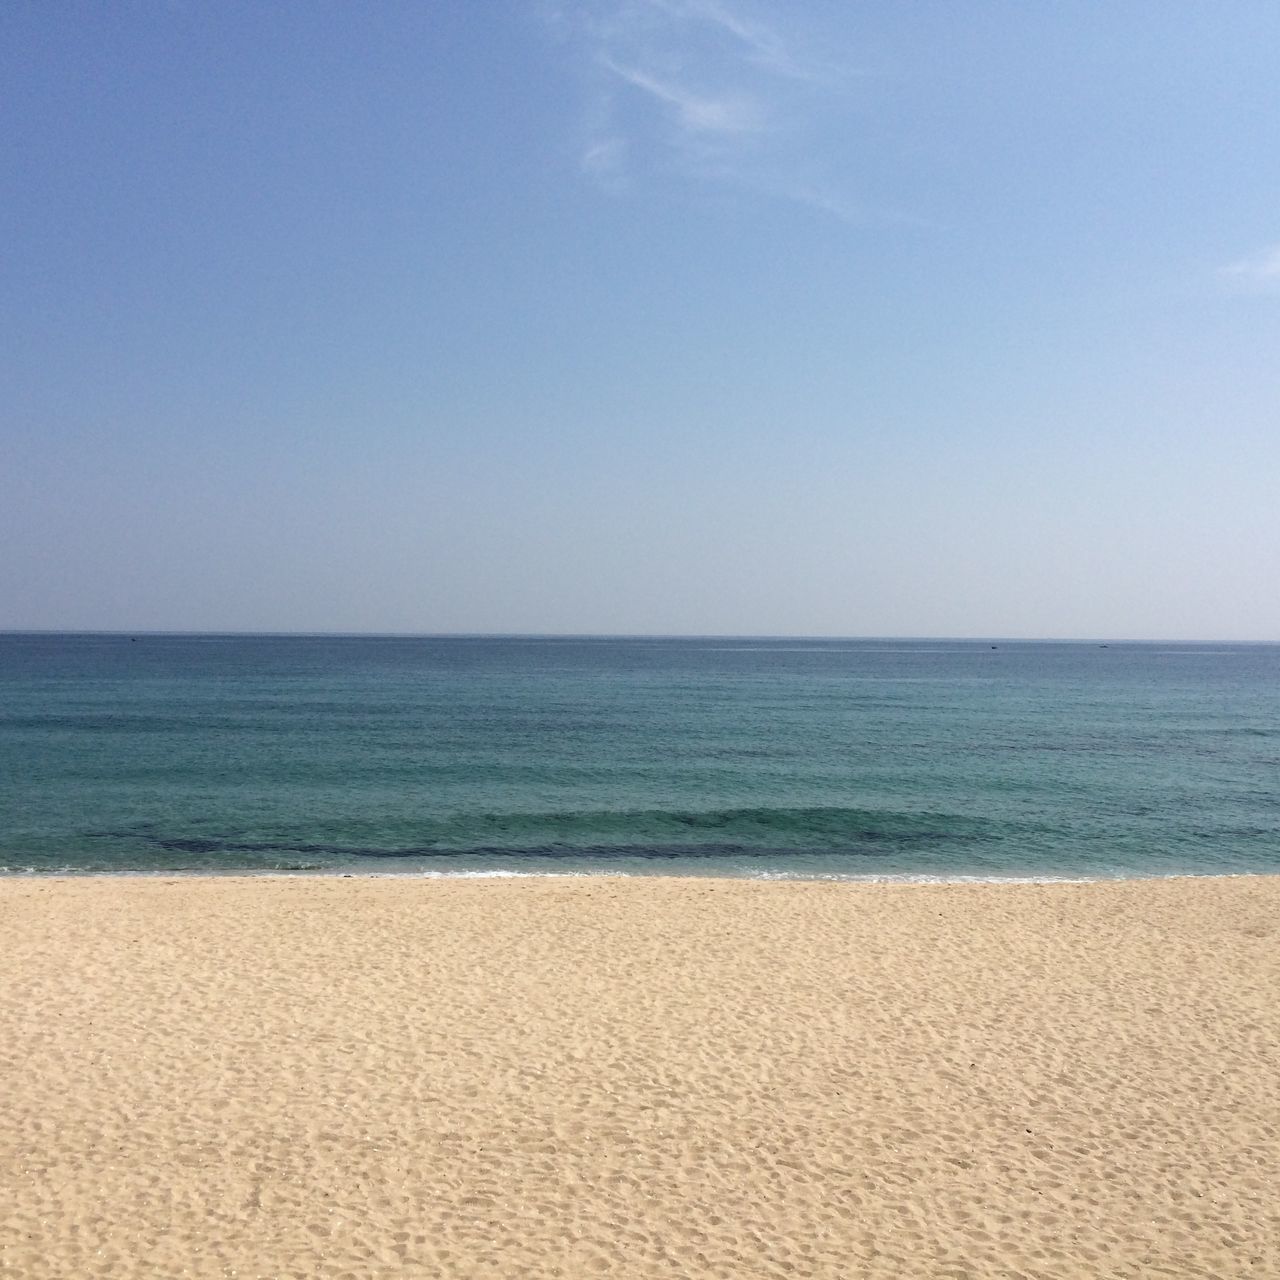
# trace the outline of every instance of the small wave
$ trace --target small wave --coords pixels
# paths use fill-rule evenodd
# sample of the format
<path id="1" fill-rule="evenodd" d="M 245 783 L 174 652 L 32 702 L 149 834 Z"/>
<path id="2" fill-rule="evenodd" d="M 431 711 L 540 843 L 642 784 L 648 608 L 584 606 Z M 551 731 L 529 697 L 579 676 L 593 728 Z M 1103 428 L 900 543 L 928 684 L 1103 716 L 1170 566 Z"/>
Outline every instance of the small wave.
<path id="1" fill-rule="evenodd" d="M 547 859 L 664 859 L 761 857 L 829 852 L 867 856 L 994 839 L 1010 833 L 1007 824 L 939 811 L 912 812 L 833 806 L 761 807 L 696 810 L 582 810 L 541 813 L 496 813 L 464 814 L 421 823 L 421 841 L 408 844 L 356 844 L 283 838 L 257 839 L 226 832 L 201 834 L 158 831 L 149 825 L 88 833 L 92 838 L 145 844 L 166 852 L 201 857 L 240 855 L 308 860 L 508 858 Z"/>
<path id="2" fill-rule="evenodd" d="M 952 884 L 1075 884 L 1095 883 L 1106 879 L 1139 878 L 1131 876 L 1112 876 L 1016 875 L 953 873 L 810 873 L 774 870 L 747 873 L 743 878 L 770 881 L 823 881 L 849 883 L 923 885 Z"/>

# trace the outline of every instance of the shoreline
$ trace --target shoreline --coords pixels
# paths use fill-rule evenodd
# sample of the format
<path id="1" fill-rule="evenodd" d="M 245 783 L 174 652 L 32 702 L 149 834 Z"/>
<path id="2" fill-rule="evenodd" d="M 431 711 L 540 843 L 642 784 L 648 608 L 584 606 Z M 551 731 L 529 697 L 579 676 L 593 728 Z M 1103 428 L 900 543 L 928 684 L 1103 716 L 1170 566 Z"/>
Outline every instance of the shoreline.
<path id="1" fill-rule="evenodd" d="M 931 886 L 970 885 L 1079 885 L 1156 882 L 1178 880 L 1280 879 L 1280 871 L 1183 871 L 1085 876 L 1053 875 L 999 875 L 924 873 L 843 874 L 837 873 L 793 874 L 769 871 L 743 875 L 628 872 L 612 870 L 556 871 L 529 871 L 504 869 L 393 871 L 275 869 L 212 871 L 157 870 L 83 871 L 0 868 L 0 884 L 12 881 L 66 882 L 170 879 L 175 881 L 200 880 L 215 881 L 277 879 L 306 881 L 340 879 L 413 881 L 544 880 L 604 880 L 802 884 Z"/>
<path id="2" fill-rule="evenodd" d="M 607 875 L 483 878 L 283 873 L 0 878 L 0 1072 L 9 1083 L 0 1121 L 0 1178 L 14 1190 L 0 1210 L 0 1272 L 25 1280 L 62 1276 L 622 1276 L 1114 1277 L 1280 1275 L 1280 946 L 1280 876 L 1193 876 L 1081 882 L 920 884 Z"/>

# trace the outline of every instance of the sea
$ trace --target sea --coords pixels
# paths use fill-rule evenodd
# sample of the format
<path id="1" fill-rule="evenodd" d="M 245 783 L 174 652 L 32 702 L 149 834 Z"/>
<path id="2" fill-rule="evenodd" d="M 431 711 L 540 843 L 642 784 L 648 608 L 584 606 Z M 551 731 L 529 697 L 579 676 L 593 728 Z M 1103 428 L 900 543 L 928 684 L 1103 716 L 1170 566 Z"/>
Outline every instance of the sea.
<path id="1" fill-rule="evenodd" d="M 610 874 L 891 880 L 1064 879 L 1280 872 L 1280 645 L 857 639 L 445 637 L 11 633 L 0 635 L 0 873 L 26 875 L 241 873 L 451 875 Z"/>

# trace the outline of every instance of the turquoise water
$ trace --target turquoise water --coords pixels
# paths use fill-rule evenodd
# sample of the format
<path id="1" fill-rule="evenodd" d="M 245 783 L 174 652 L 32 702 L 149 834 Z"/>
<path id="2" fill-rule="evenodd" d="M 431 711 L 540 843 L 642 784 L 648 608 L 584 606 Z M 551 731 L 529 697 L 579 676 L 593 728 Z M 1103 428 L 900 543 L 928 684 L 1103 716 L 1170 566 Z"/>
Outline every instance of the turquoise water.
<path id="1" fill-rule="evenodd" d="M 225 871 L 582 872 L 808 876 L 1091 876 L 1280 871 L 1280 646 L 911 641 L 687 640 L 17 635 L 0 635 L 0 865 L 12 873 Z"/>

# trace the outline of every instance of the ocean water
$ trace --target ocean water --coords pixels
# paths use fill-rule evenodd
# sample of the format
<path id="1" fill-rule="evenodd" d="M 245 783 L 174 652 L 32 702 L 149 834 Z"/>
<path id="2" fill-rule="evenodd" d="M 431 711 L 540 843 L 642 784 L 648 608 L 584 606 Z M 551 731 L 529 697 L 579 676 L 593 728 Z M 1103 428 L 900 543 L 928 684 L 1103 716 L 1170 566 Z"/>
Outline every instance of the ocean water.
<path id="1" fill-rule="evenodd" d="M 1079 877 L 1280 871 L 1280 646 L 760 639 L 573 639 L 0 634 L 0 866 L 10 873 L 343 871 L 453 874 L 611 872 L 803 877 Z"/>

